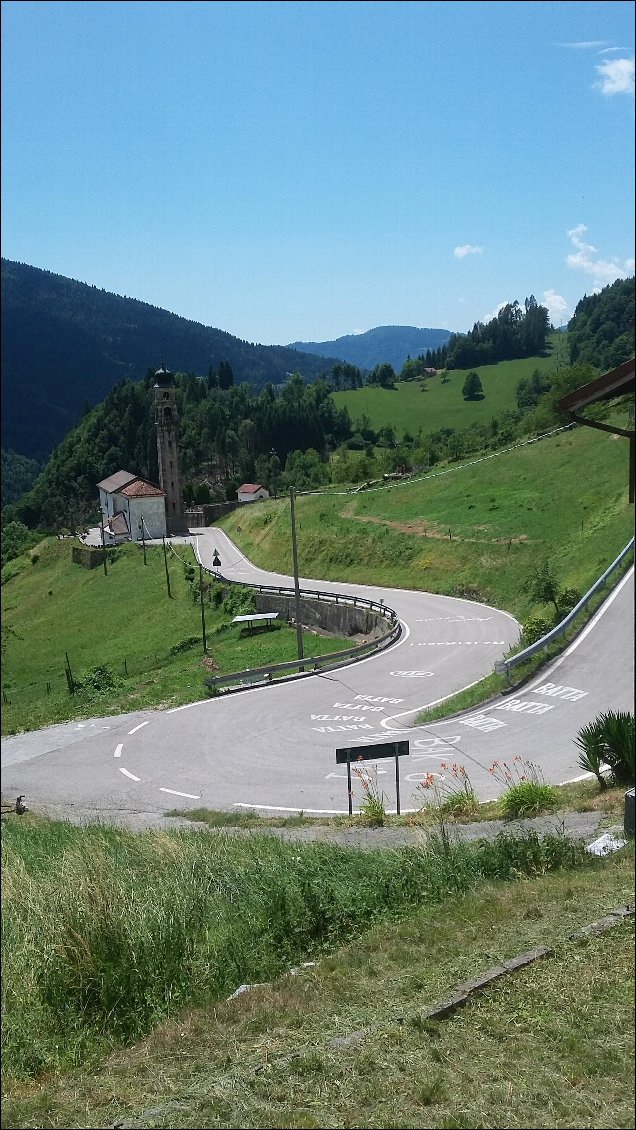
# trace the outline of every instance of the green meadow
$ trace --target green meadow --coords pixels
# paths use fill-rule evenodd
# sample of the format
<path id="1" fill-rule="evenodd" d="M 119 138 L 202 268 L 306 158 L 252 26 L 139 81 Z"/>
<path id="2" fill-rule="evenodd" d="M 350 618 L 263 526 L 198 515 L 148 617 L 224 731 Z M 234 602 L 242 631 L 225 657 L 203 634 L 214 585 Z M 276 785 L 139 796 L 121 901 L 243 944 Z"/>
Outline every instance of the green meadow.
<path id="1" fill-rule="evenodd" d="M 338 408 L 347 407 L 353 422 L 366 415 L 375 431 L 391 423 L 398 438 L 406 431 L 414 436 L 421 427 L 423 435 L 448 426 L 460 431 L 474 423 L 486 424 L 506 410 L 517 410 L 516 389 L 521 378 L 529 379 L 536 368 L 547 376 L 568 364 L 566 334 L 552 334 L 549 340 L 549 350 L 545 357 L 535 357 L 474 368 L 482 383 L 484 399 L 466 402 L 461 393 L 469 369 L 449 371 L 445 382 L 439 373 L 424 380 L 424 392 L 419 381 L 397 383 L 394 391 L 366 385 L 355 391 L 333 393 L 334 401 Z"/>
<path id="2" fill-rule="evenodd" d="M 117 547 L 106 567 L 89 570 L 71 562 L 72 540 L 48 539 L 20 558 L 8 563 L 3 570 L 2 599 L 2 733 L 14 733 L 73 718 L 133 711 L 152 706 L 177 705 L 202 698 L 208 693 L 202 680 L 209 674 L 223 674 L 291 660 L 297 656 L 296 631 L 285 625 L 247 637 L 231 622 L 235 611 L 204 602 L 207 654 L 203 654 L 201 604 L 194 599 L 179 557 L 168 555 L 171 596 L 168 592 L 162 547 L 147 547 L 145 566 L 141 547 L 129 544 Z M 350 647 L 352 642 L 306 633 L 302 638 L 306 657 Z M 65 671 L 68 658 L 73 680 L 82 685 L 71 695 Z M 190 547 L 178 547 L 183 561 L 195 562 Z"/>
<path id="3" fill-rule="evenodd" d="M 426 475 L 357 493 L 297 496 L 296 519 L 300 576 L 351 581 L 473 597 L 513 613 L 519 620 L 547 611 L 527 594 L 524 585 L 544 560 L 550 561 L 562 586 L 585 592 L 624 547 L 633 533 L 633 508 L 628 499 L 628 444 L 622 438 L 581 426 L 507 451 L 437 468 Z M 255 563 L 287 574 L 292 571 L 289 499 L 269 500 L 227 515 L 221 525 Z"/>

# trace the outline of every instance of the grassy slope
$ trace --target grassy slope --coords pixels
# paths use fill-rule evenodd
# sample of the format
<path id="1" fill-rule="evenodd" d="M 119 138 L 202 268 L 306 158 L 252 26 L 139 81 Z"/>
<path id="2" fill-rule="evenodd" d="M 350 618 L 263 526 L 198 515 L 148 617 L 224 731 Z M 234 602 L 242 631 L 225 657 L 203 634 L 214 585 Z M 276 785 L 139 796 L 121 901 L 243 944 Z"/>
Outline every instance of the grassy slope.
<path id="1" fill-rule="evenodd" d="M 6 1088 L 3 1097 L 3 1127 L 103 1127 L 122 1119 L 124 1125 L 167 1127 L 360 1127 L 487 1127 L 620 1128 L 633 1125 L 633 918 L 581 946 L 569 934 L 633 899 L 633 852 L 629 851 L 573 870 L 488 885 L 421 908 L 401 921 L 375 925 L 317 965 L 250 991 L 233 1001 L 191 1009 L 167 1021 L 135 1046 L 88 1063 L 85 1068 Z M 551 947 L 553 955 L 493 984 L 446 1020 L 431 1022 L 421 1019 L 428 1005 L 447 998 L 454 988 L 503 960 L 540 945 Z M 361 1038 L 334 1048 L 329 1041 L 354 1033 Z M 169 858 L 169 841 L 164 835 L 155 846 Z M 174 860 L 182 855 L 175 842 Z"/>
<path id="2" fill-rule="evenodd" d="M 414 436 L 421 427 L 423 435 L 449 425 L 459 431 L 473 423 L 487 423 L 507 409 L 516 410 L 516 386 L 521 378 L 530 378 L 536 368 L 547 375 L 568 362 L 566 335 L 551 335 L 549 351 L 546 357 L 535 357 L 476 368 L 485 394 L 483 400 L 468 402 L 463 399 L 462 390 L 465 379 L 470 369 L 449 371 L 447 382 L 443 384 L 439 375 L 425 380 L 426 391 L 422 393 L 418 382 L 398 382 L 395 391 L 366 386 L 355 391 L 333 393 L 337 408 L 346 406 L 353 421 L 365 414 L 376 431 L 390 422 L 399 438 L 406 430 Z"/>
<path id="3" fill-rule="evenodd" d="M 203 677 L 212 670 L 203 657 L 200 605 L 191 598 L 181 564 L 173 555 L 169 559 L 172 599 L 168 599 L 162 548 L 148 547 L 146 567 L 139 546 L 121 546 L 105 577 L 102 567 L 90 571 L 71 563 L 71 542 L 48 539 L 34 550 L 35 564 L 29 555 L 4 567 L 1 605 L 4 641 L 2 733 L 10 733 L 76 717 L 135 710 L 167 703 L 174 705 L 204 697 Z M 296 632 L 288 627 L 241 639 L 238 627 L 219 628 L 233 617 L 206 604 L 205 613 L 208 658 L 222 674 L 296 658 Z M 100 694 L 86 692 L 70 697 L 64 673 L 66 653 L 76 679 L 100 664 L 113 671 L 117 683 Z M 308 656 L 349 646 L 351 642 L 305 634 L 303 651 Z M 194 647 L 170 658 L 169 647 L 193 636 L 199 641 Z"/>
<path id="4" fill-rule="evenodd" d="M 561 585 L 585 591 L 626 544 L 633 532 L 633 508 L 628 501 L 628 452 L 625 440 L 588 428 L 578 428 L 483 460 L 436 470 L 421 481 L 409 481 L 347 497 L 326 495 L 298 497 L 296 507 L 300 575 L 333 580 L 342 579 L 451 594 L 460 586 L 475 586 L 483 599 L 524 619 L 529 613 L 547 611 L 533 606 L 522 586 L 544 558 L 554 563 Z M 276 570 L 291 572 L 289 501 L 281 499 L 231 513 L 222 522 L 224 528 L 254 562 Z"/>

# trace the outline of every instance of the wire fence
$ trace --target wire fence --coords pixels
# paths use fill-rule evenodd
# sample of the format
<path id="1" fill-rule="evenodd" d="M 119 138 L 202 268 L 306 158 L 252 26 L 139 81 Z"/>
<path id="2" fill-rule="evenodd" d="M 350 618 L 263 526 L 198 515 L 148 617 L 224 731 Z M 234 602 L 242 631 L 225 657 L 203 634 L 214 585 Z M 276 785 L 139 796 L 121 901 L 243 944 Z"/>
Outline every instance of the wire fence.
<path id="1" fill-rule="evenodd" d="M 6 705 L 22 705 L 38 701 L 49 696 L 59 697 L 65 694 L 74 695 L 86 687 L 96 690 L 105 689 L 116 684 L 118 680 L 137 675 L 149 674 L 162 668 L 173 661 L 184 651 L 194 652 L 202 647 L 201 636 L 197 635 L 188 638 L 165 650 L 155 650 L 152 654 L 140 656 L 123 656 L 105 665 L 74 665 L 67 657 L 61 661 L 58 669 L 49 671 L 30 682 L 13 684 L 10 679 L 3 678 L 2 702 Z"/>

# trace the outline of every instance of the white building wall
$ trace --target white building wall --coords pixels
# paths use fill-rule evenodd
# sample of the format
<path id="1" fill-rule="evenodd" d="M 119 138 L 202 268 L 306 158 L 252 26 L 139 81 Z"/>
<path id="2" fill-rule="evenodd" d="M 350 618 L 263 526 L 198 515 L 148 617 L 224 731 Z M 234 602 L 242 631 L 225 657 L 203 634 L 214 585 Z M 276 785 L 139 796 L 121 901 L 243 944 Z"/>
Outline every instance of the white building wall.
<path id="1" fill-rule="evenodd" d="M 158 538 L 166 537 L 166 524 L 165 501 L 164 496 L 152 496 L 129 499 L 129 521 L 132 540 L 141 541 L 141 533 L 139 525 L 142 515 L 144 520 L 144 538 Z"/>

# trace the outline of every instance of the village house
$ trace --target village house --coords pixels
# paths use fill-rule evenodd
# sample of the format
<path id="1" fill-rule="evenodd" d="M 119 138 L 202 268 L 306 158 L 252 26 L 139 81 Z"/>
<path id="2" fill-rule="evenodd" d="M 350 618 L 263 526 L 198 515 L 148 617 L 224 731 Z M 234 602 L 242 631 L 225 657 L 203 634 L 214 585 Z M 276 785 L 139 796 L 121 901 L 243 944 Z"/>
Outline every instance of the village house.
<path id="1" fill-rule="evenodd" d="M 269 498 L 269 492 L 261 485 L 257 483 L 245 483 L 237 488 L 237 495 L 239 502 L 251 502 L 263 499 Z"/>
<path id="2" fill-rule="evenodd" d="M 166 512 L 164 491 L 155 484 L 122 469 L 98 484 L 104 541 L 107 546 L 129 540 L 138 541 L 166 537 Z"/>

